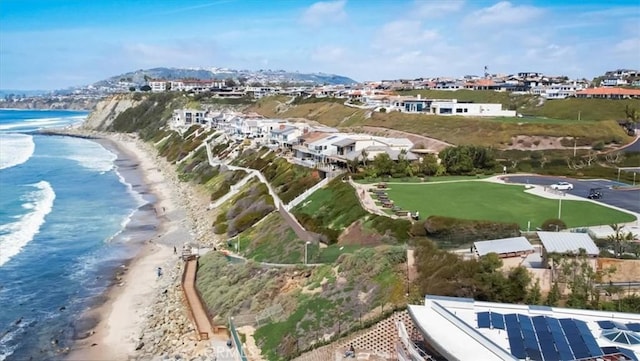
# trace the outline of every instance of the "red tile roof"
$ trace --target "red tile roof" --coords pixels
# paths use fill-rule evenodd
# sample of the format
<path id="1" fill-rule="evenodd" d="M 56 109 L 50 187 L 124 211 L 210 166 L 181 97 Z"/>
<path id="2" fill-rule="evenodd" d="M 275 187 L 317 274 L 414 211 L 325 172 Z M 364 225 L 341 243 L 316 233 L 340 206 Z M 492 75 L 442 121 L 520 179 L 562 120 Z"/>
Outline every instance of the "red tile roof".
<path id="1" fill-rule="evenodd" d="M 612 87 L 601 87 L 597 88 L 590 88 L 577 92 L 576 95 L 611 95 L 632 96 L 640 96 L 640 89 L 632 89 Z"/>

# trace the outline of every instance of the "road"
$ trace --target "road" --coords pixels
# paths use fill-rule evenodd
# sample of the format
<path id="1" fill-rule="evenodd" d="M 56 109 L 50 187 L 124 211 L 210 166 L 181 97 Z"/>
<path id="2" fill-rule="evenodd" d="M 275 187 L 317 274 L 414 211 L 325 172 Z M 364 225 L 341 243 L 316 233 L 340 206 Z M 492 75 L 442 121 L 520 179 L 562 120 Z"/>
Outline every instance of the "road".
<path id="1" fill-rule="evenodd" d="M 622 185 L 627 185 L 616 181 L 604 180 L 581 180 L 562 177 L 544 176 L 538 176 L 534 175 L 526 176 L 507 176 L 503 178 L 506 182 L 547 186 L 560 181 L 566 181 L 574 184 L 574 189 L 566 192 L 573 195 L 586 198 L 591 188 L 600 188 L 603 195 L 599 202 L 617 207 L 637 213 L 640 213 L 640 189 L 627 189 L 623 190 L 617 189 L 612 189 L 613 186 Z"/>

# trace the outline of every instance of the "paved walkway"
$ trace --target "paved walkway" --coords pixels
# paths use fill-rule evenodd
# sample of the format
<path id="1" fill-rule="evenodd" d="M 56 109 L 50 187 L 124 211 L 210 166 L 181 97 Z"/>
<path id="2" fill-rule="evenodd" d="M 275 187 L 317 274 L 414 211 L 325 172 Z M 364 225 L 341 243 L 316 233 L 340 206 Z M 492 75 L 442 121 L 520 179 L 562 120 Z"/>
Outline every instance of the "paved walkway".
<path id="1" fill-rule="evenodd" d="M 183 288 L 188 305 L 190 315 L 198 333 L 198 338 L 205 338 L 204 334 L 206 334 L 206 338 L 211 338 L 213 334 L 213 329 L 204 307 L 200 301 L 195 286 L 197 266 L 197 260 L 193 259 L 186 262 L 185 269 L 185 276 L 183 284 Z"/>

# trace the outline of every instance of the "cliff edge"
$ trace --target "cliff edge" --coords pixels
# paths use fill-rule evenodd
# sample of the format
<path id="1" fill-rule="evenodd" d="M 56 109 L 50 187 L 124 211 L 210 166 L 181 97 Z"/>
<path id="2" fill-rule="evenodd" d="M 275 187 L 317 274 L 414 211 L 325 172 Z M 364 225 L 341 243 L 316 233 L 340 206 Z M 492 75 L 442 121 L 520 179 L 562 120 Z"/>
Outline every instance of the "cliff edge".
<path id="1" fill-rule="evenodd" d="M 143 100 L 135 100 L 131 95 L 125 94 L 120 94 L 104 99 L 97 103 L 93 111 L 88 116 L 82 126 L 83 129 L 104 131 L 111 125 L 116 117 L 126 110 L 140 104 Z"/>

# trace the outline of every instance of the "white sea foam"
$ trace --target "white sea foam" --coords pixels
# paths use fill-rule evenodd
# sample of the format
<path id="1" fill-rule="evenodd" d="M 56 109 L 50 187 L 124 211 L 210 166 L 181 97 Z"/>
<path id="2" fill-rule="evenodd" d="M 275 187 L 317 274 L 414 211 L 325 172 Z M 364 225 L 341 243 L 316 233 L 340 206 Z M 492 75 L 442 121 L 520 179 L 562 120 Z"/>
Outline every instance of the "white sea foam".
<path id="1" fill-rule="evenodd" d="M 32 136 L 24 134 L 0 134 L 0 169 L 9 168 L 26 162 L 32 155 L 34 153 L 35 147 Z"/>
<path id="2" fill-rule="evenodd" d="M 104 173 L 114 169 L 114 162 L 117 158 L 117 155 L 103 147 L 99 144 L 92 141 L 82 140 L 74 138 L 68 140 L 74 144 L 70 147 L 70 151 L 67 155 L 67 158 L 76 161 L 81 166 L 88 169 Z M 76 144 L 79 140 L 82 144 Z"/>
<path id="3" fill-rule="evenodd" d="M 30 185 L 38 189 L 26 194 L 22 199 L 27 204 L 33 205 L 32 211 L 18 218 L 16 222 L 0 225 L 0 256 L 0 266 L 7 262 L 14 256 L 21 252 L 22 248 L 31 241 L 40 230 L 41 226 L 45 223 L 45 217 L 51 212 L 56 195 L 49 182 L 41 181 L 40 182 Z"/>

